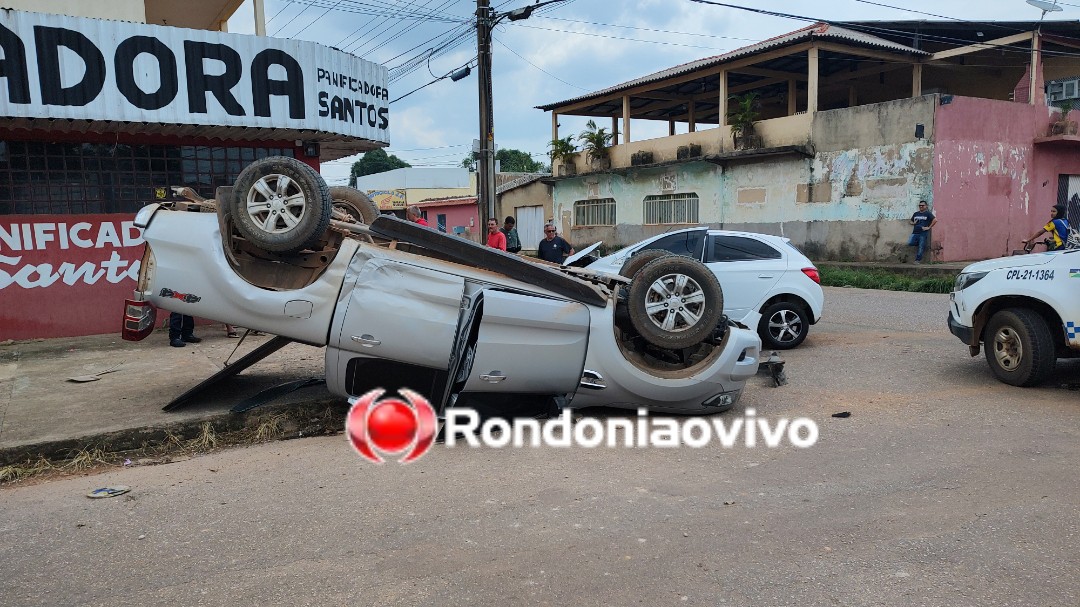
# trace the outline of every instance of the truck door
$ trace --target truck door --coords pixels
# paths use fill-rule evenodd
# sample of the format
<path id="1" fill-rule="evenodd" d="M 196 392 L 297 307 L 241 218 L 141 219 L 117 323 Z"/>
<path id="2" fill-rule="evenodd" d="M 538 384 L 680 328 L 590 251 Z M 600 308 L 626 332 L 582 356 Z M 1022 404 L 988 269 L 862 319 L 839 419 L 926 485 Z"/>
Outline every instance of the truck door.
<path id="1" fill-rule="evenodd" d="M 448 369 L 459 321 L 464 285 L 463 277 L 400 262 L 378 258 L 370 259 L 363 265 L 351 290 L 344 294 L 340 305 L 347 306 L 339 335 L 339 348 L 366 356 L 381 358 L 444 370 Z"/>
<path id="2" fill-rule="evenodd" d="M 466 375 L 463 392 L 495 392 L 525 394 L 573 394 L 580 381 L 588 344 L 590 316 L 588 308 L 581 303 L 489 289 L 485 289 L 481 294 L 478 331 L 468 345 L 458 377 Z"/>

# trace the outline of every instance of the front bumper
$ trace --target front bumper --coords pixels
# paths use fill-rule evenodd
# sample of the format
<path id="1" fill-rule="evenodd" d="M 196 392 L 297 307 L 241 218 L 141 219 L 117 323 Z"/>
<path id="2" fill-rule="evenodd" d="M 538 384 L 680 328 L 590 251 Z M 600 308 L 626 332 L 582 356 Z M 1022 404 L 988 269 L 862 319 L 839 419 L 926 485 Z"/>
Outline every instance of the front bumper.
<path id="1" fill-rule="evenodd" d="M 947 322 L 950 332 L 964 343 L 970 346 L 973 345 L 973 337 L 974 331 L 972 327 L 967 326 L 960 324 L 960 322 L 956 320 L 952 313 L 949 313 Z"/>

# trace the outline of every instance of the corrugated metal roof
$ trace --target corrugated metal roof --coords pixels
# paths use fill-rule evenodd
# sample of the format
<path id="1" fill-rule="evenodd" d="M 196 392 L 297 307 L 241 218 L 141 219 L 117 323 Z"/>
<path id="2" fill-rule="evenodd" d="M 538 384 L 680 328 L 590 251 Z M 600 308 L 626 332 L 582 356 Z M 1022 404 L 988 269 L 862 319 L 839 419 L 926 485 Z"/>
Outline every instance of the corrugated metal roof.
<path id="1" fill-rule="evenodd" d="M 814 39 L 828 39 L 841 41 L 860 46 L 866 46 L 899 53 L 929 56 L 930 53 L 871 35 L 825 23 L 819 22 L 792 32 L 722 54 L 679 65 L 605 89 L 560 102 L 539 106 L 537 108 L 545 111 L 586 100 L 601 97 L 624 90 L 716 66 L 736 59 Z"/>
<path id="2" fill-rule="evenodd" d="M 508 191 L 522 187 L 540 179 L 552 176 L 548 173 L 540 173 L 534 174 L 525 175 L 499 186 L 496 190 L 496 194 L 500 195 Z"/>
<path id="3" fill-rule="evenodd" d="M 28 118 L 0 117 L 0 129 L 69 133 L 122 134 L 185 137 L 241 142 L 272 142 L 301 140 L 320 143 L 320 160 L 324 162 L 385 146 L 381 143 L 323 131 L 276 128 L 174 124 L 147 122 Z"/>
<path id="4" fill-rule="evenodd" d="M 476 196 L 467 196 L 465 197 L 444 197 L 424 199 L 416 203 L 417 207 L 425 208 L 449 206 L 474 205 L 478 202 Z"/>

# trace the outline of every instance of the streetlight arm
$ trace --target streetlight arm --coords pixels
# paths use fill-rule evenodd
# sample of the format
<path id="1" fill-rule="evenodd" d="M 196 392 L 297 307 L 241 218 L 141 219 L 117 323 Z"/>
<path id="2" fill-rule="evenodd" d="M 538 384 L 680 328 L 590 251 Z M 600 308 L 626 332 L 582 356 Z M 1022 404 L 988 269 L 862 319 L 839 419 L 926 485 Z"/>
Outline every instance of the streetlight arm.
<path id="1" fill-rule="evenodd" d="M 528 19 L 536 9 L 547 5 L 565 1 L 567 0 L 546 0 L 548 1 L 541 2 L 512 10 L 502 14 L 498 17 L 505 17 L 512 21 Z"/>

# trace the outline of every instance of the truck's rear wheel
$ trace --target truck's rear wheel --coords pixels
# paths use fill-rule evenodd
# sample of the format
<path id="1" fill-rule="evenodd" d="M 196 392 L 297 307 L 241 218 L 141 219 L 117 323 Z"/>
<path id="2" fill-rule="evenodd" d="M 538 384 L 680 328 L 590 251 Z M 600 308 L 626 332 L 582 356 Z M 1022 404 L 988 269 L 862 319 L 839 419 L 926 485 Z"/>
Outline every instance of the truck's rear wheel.
<path id="1" fill-rule="evenodd" d="M 637 272 L 639 270 L 647 264 L 656 259 L 674 254 L 662 249 L 651 249 L 639 252 L 633 255 L 624 262 L 619 271 L 620 275 L 632 279 Z"/>
<path id="2" fill-rule="evenodd" d="M 983 333 L 985 356 L 992 372 L 1002 382 L 1016 386 L 1033 386 L 1046 380 L 1054 370 L 1056 359 L 1052 335 L 1044 319 L 1034 311 L 1026 308 L 1011 308 L 996 312 L 991 318 Z"/>
<path id="3" fill-rule="evenodd" d="M 713 333 L 723 313 L 723 297 L 721 287 L 715 275 L 702 263 L 685 256 L 667 255 L 651 261 L 634 274 L 626 301 L 633 329 L 649 343 L 661 348 L 680 349 L 697 345 Z"/>
<path id="4" fill-rule="evenodd" d="M 357 221 L 370 225 L 380 215 L 379 210 L 373 201 L 362 192 L 354 188 L 346 186 L 334 186 L 329 188 L 329 192 L 333 208 L 342 210 L 349 214 Z"/>
<path id="5" fill-rule="evenodd" d="M 290 157 L 270 157 L 253 162 L 241 172 L 236 181 L 233 198 L 229 201 L 232 218 L 241 235 L 260 248 L 270 252 L 292 253 L 315 246 L 329 225 L 332 203 L 327 186 L 321 176 L 306 164 Z"/>

